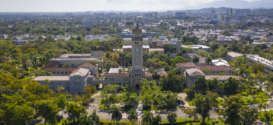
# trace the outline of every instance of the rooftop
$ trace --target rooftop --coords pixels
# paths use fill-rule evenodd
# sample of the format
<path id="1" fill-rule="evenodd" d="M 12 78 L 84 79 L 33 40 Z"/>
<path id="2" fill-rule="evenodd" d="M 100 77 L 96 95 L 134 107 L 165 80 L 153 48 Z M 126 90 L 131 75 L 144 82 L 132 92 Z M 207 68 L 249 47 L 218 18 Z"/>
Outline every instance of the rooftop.
<path id="1" fill-rule="evenodd" d="M 106 76 L 109 77 L 129 77 L 129 73 L 110 73 Z"/>
<path id="2" fill-rule="evenodd" d="M 59 65 L 59 63 L 54 61 L 49 63 L 44 67 L 42 68 L 52 68 L 60 66 Z"/>
<path id="3" fill-rule="evenodd" d="M 86 76 L 88 74 L 89 70 L 87 69 L 81 68 L 77 68 L 79 69 L 75 69 L 70 75 L 71 76 L 75 75 Z"/>
<path id="4" fill-rule="evenodd" d="M 194 56 L 195 55 L 199 57 L 199 62 L 197 63 L 206 63 L 205 58 L 204 58 L 201 56 L 195 53 L 187 53 L 188 57 L 189 56 L 192 60 Z"/>
<path id="5" fill-rule="evenodd" d="M 201 70 L 205 69 L 212 70 L 233 70 L 231 71 L 235 70 L 235 68 L 228 66 L 223 65 L 221 66 L 207 65 L 205 66 L 196 66 L 196 68 Z"/>
<path id="6" fill-rule="evenodd" d="M 232 57 L 238 57 L 243 56 L 243 54 L 234 52 L 229 52 L 226 54 Z"/>
<path id="7" fill-rule="evenodd" d="M 96 64 L 86 63 L 84 63 L 78 66 L 79 68 L 88 67 L 96 67 Z"/>
<path id="8" fill-rule="evenodd" d="M 177 63 L 176 66 L 179 67 L 194 67 L 197 66 L 193 63 Z"/>
<path id="9" fill-rule="evenodd" d="M 51 81 L 68 81 L 70 77 L 68 76 L 38 76 L 34 78 L 31 80 L 40 81 L 46 81 L 44 80 L 49 79 Z"/>
<path id="10" fill-rule="evenodd" d="M 109 72 L 107 73 L 120 73 L 118 72 L 122 69 L 120 68 L 110 68 Z"/>
<path id="11" fill-rule="evenodd" d="M 220 59 L 214 59 L 212 60 L 212 64 L 213 64 L 217 66 L 220 66 L 225 65 L 226 66 L 230 66 L 226 60 Z"/>
<path id="12" fill-rule="evenodd" d="M 205 78 L 207 80 L 214 80 L 212 79 L 217 78 L 217 80 L 222 81 L 224 81 L 231 77 L 235 77 L 236 80 L 240 80 L 240 76 L 226 75 L 206 75 Z"/>
<path id="13" fill-rule="evenodd" d="M 198 75 L 206 76 L 205 75 L 200 69 L 194 68 L 190 68 L 192 69 L 186 69 L 185 72 L 191 76 Z"/>

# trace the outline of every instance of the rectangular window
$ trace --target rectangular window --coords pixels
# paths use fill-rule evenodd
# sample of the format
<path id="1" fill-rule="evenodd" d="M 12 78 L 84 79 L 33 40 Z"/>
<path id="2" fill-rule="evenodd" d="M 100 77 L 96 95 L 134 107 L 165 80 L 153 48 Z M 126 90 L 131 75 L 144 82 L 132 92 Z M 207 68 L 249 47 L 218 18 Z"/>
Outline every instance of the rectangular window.
<path id="1" fill-rule="evenodd" d="M 129 78 L 124 78 L 124 81 L 127 81 L 128 79 Z"/>
<path id="2" fill-rule="evenodd" d="M 64 72 L 61 72 L 61 74 L 64 74 Z"/>
<path id="3" fill-rule="evenodd" d="M 62 85 L 62 83 L 58 83 L 58 85 Z"/>
<path id="4" fill-rule="evenodd" d="M 74 80 L 80 80 L 80 77 L 74 77 Z"/>
<path id="5" fill-rule="evenodd" d="M 110 78 L 110 81 L 114 81 L 114 78 Z"/>
<path id="6" fill-rule="evenodd" d="M 54 85 L 53 81 L 52 83 L 51 81 L 51 85 Z"/>
<path id="7" fill-rule="evenodd" d="M 117 81 L 121 81 L 121 78 L 117 78 Z"/>
<path id="8" fill-rule="evenodd" d="M 69 83 L 65 83 L 65 85 L 69 85 Z"/>

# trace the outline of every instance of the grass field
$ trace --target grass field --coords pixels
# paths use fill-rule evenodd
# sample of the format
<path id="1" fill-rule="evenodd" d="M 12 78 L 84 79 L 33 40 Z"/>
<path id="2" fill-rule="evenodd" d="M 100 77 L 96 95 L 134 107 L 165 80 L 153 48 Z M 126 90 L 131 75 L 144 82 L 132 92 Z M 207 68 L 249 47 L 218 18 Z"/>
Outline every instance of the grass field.
<path id="1" fill-rule="evenodd" d="M 250 105 L 253 101 L 254 105 L 255 103 L 253 98 L 248 98 L 250 97 L 243 96 L 241 99 L 241 100 L 243 103 L 243 105 Z M 193 97 L 186 97 L 187 103 L 188 101 L 189 106 L 194 106 L 193 101 Z M 218 101 L 217 105 L 219 106 L 223 105 L 224 101 L 223 99 L 225 99 L 220 97 L 216 99 Z M 264 101 L 267 102 L 269 101 Z"/>

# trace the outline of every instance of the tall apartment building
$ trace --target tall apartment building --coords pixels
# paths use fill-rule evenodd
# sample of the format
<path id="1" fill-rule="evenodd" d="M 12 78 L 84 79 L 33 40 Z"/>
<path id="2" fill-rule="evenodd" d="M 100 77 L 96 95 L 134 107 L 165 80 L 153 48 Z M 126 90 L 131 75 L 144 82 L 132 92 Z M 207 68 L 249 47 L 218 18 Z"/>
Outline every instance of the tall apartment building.
<path id="1" fill-rule="evenodd" d="M 213 10 L 211 12 L 210 18 L 211 16 L 211 19 L 215 19 L 216 17 L 216 12 L 217 11 Z"/>
<path id="2" fill-rule="evenodd" d="M 232 8 L 228 8 L 226 11 L 227 16 L 232 16 L 233 14 L 233 9 Z"/>
<path id="3" fill-rule="evenodd" d="M 244 17 L 250 15 L 250 9 L 236 9 L 235 12 L 235 16 L 242 17 Z"/>

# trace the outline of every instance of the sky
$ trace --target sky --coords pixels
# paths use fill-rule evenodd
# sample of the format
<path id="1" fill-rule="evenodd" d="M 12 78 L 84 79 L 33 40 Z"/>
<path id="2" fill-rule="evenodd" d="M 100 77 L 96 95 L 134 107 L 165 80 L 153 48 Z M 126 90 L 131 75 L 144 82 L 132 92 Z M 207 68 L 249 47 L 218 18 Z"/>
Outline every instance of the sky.
<path id="1" fill-rule="evenodd" d="M 0 0 L 1 5 L 0 10 L 0 12 L 67 12 L 90 11 L 107 11 L 111 10 L 118 11 L 146 11 L 167 10 L 172 10 L 184 8 L 188 7 L 192 7 L 208 3 L 210 3 L 222 1 L 227 1 L 225 0 Z M 250 2 L 261 1 L 263 0 L 237 0 L 240 1 L 245 1 Z"/>

